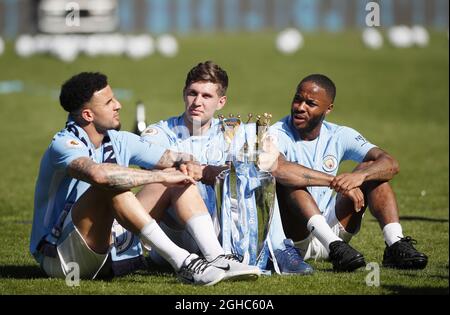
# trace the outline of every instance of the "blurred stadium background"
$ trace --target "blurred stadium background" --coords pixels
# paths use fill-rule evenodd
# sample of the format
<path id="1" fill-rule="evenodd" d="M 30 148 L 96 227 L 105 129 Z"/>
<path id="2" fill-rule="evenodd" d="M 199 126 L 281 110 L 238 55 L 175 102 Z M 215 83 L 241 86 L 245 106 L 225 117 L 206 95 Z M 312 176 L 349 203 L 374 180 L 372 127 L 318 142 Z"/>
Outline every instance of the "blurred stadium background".
<path id="1" fill-rule="evenodd" d="M 448 294 L 448 194 L 448 111 L 449 107 L 448 72 L 448 16 L 449 2 L 445 0 L 198 0 L 62 1 L 0 0 L 0 167 L 0 236 L 4 241 L 0 249 L 0 294 L 72 293 L 117 294 L 127 293 L 173 294 Z M 28 252 L 28 239 L 31 227 L 34 187 L 41 156 L 54 134 L 63 127 L 66 115 L 58 104 L 59 87 L 64 80 L 81 71 L 101 71 L 108 75 L 112 87 L 123 106 L 122 113 L 123 129 L 134 131 L 136 120 L 136 104 L 140 102 L 145 106 L 147 124 L 179 114 L 183 111 L 181 93 L 186 73 L 195 63 L 212 59 L 227 70 L 230 77 L 228 104 L 222 112 L 239 114 L 270 112 L 276 121 L 287 114 L 296 84 L 305 75 L 318 72 L 328 74 L 337 84 L 336 108 L 327 120 L 356 128 L 370 140 L 398 158 L 402 170 L 392 183 L 396 191 L 405 232 L 418 239 L 418 247 L 430 256 L 430 265 L 422 272 L 381 270 L 380 287 L 367 286 L 365 281 L 368 271 L 362 270 L 352 274 L 332 274 L 328 263 L 312 262 L 317 271 L 312 277 L 265 277 L 254 283 L 222 283 L 212 288 L 194 288 L 178 284 L 172 276 L 143 273 L 106 282 L 83 281 L 78 288 L 67 287 L 64 281 L 45 279 Z M 384 244 L 376 221 L 367 214 L 362 230 L 352 243 L 366 255 L 368 261 L 381 262 Z M 373 12 L 374 4 L 379 5 L 379 26 L 367 27 L 367 17 Z M 348 163 L 343 170 L 353 167 Z"/>
<path id="2" fill-rule="evenodd" d="M 91 20 L 93 24 L 81 27 L 92 32 L 106 31 L 163 33 L 170 32 L 186 34 L 194 32 L 237 31 L 258 31 L 270 29 L 280 29 L 290 26 L 298 27 L 305 31 L 326 30 L 336 32 L 351 27 L 364 27 L 366 14 L 365 8 L 368 2 L 380 3 L 382 25 L 388 27 L 400 24 L 414 25 L 418 24 L 443 30 L 448 29 L 448 0 L 389 0 L 377 1 L 355 0 L 198 0 L 109 0 L 82 1 L 44 0 L 37 1 L 26 0 L 0 0 L 0 32 L 10 38 L 19 34 L 45 31 L 58 33 L 67 29 L 64 24 L 67 15 L 66 4 L 74 3 L 79 5 L 81 18 L 87 23 Z"/>

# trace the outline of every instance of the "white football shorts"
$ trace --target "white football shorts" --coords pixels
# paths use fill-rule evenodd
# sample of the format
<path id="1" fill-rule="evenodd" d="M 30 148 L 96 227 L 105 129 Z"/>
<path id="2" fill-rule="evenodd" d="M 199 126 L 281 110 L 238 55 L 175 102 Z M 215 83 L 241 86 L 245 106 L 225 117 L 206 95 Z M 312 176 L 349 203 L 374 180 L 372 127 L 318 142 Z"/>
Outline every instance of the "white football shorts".
<path id="1" fill-rule="evenodd" d="M 80 278 L 85 279 L 94 279 L 102 268 L 107 260 L 109 252 L 102 254 L 95 253 L 88 245 L 72 221 L 71 211 L 64 222 L 61 236 L 57 244 L 57 257 L 51 257 L 45 256 L 42 262 L 41 266 L 48 276 L 59 278 L 65 278 L 67 274 L 74 270 L 74 266 L 78 266 L 79 274 Z"/>

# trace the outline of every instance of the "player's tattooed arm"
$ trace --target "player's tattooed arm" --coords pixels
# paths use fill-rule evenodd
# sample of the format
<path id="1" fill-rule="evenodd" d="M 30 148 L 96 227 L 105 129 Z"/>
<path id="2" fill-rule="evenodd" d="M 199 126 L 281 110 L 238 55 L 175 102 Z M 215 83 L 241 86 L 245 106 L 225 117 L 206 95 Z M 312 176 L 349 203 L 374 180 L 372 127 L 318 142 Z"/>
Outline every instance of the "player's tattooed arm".
<path id="1" fill-rule="evenodd" d="M 124 167 L 116 164 L 104 163 L 99 164 L 86 157 L 82 157 L 71 162 L 68 168 L 68 174 L 73 177 L 103 188 L 125 191 L 135 187 L 151 183 L 161 183 L 168 185 L 187 184 L 188 182 L 195 183 L 193 179 L 176 170 L 162 171 L 153 171 Z"/>
<path id="2" fill-rule="evenodd" d="M 368 151 L 363 162 L 358 165 L 352 173 L 344 173 L 337 176 L 332 182 L 330 186 L 332 188 L 337 192 L 343 193 L 344 192 L 360 186 L 366 181 L 376 180 L 377 181 L 388 181 L 394 177 L 399 171 L 399 166 L 396 160 L 384 151 L 375 147 Z"/>
<path id="3" fill-rule="evenodd" d="M 277 167 L 272 171 L 272 175 L 275 177 L 278 182 L 284 185 L 292 187 L 303 188 L 309 186 L 329 186 L 334 177 L 325 173 L 324 173 L 310 169 L 299 164 L 290 162 L 286 160 L 284 156 L 280 154 L 278 160 Z"/>
<path id="4" fill-rule="evenodd" d="M 354 172 L 361 172 L 365 173 L 365 181 L 375 180 L 382 181 L 388 181 L 392 179 L 399 171 L 399 165 L 398 161 L 382 149 L 375 147 L 370 150 L 366 155 L 362 164 Z"/>

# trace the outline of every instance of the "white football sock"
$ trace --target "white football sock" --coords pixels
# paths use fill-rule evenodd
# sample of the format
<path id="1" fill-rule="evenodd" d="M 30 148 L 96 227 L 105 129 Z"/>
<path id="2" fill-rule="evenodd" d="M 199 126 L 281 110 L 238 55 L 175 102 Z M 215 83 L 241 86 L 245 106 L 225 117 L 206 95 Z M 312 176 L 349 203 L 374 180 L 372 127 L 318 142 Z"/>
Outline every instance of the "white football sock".
<path id="1" fill-rule="evenodd" d="M 140 234 L 141 239 L 144 243 L 149 245 L 160 254 L 163 258 L 167 260 L 173 268 L 177 271 L 179 270 L 190 253 L 174 244 L 169 238 L 162 230 L 156 221 L 152 220 L 151 222 L 147 224 L 141 229 Z"/>
<path id="2" fill-rule="evenodd" d="M 383 231 L 384 238 L 388 246 L 390 246 L 404 237 L 403 234 L 401 225 L 397 222 L 393 222 L 395 223 L 390 223 L 384 226 Z"/>
<path id="3" fill-rule="evenodd" d="M 224 251 L 219 242 L 215 233 L 213 223 L 211 217 L 208 212 L 203 214 L 195 215 L 188 220 L 186 224 L 186 229 L 196 242 L 202 253 L 207 260 L 210 261 L 214 259 L 218 256 L 224 254 Z"/>
<path id="4" fill-rule="evenodd" d="M 327 250 L 329 250 L 329 246 L 331 242 L 338 241 L 343 241 L 335 234 L 327 223 L 323 215 L 313 215 L 309 220 L 307 224 L 307 228 L 313 236 L 315 236 Z"/>

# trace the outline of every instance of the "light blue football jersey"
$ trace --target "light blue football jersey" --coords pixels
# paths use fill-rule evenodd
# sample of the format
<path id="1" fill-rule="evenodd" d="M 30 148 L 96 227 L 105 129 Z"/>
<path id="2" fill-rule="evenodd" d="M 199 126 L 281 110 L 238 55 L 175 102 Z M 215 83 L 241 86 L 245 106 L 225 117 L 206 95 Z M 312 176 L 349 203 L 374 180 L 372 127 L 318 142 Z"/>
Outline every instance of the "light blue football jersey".
<path id="1" fill-rule="evenodd" d="M 288 161 L 297 163 L 309 168 L 335 176 L 338 171 L 339 165 L 342 161 L 351 160 L 361 163 L 369 150 L 375 147 L 360 134 L 352 128 L 341 126 L 325 121 L 323 121 L 319 137 L 311 141 L 307 141 L 301 140 L 291 120 L 290 114 L 270 127 L 270 133 L 276 137 L 279 151 L 285 156 Z M 321 187 L 316 186 L 307 188 L 317 203 L 323 213 L 330 205 L 332 201 L 333 190 L 327 187 Z"/>
<path id="2" fill-rule="evenodd" d="M 223 165 L 227 159 L 225 153 L 225 143 L 222 135 L 221 126 L 219 119 L 212 119 L 210 128 L 204 134 L 198 135 L 190 135 L 189 131 L 184 122 L 184 115 L 176 117 L 172 117 L 166 120 L 148 126 L 143 132 L 141 136 L 145 141 L 159 145 L 177 152 L 182 152 L 191 154 L 196 160 L 202 164 L 217 165 Z"/>
<path id="3" fill-rule="evenodd" d="M 85 191 L 91 186 L 87 183 L 70 177 L 67 173 L 67 167 L 74 160 L 81 157 L 89 157 L 99 164 L 104 158 L 104 143 L 96 150 L 93 145 L 84 139 L 89 139 L 85 131 L 78 127 L 80 134 L 78 138 L 66 128 L 57 133 L 42 158 L 38 177 L 36 183 L 34 205 L 34 213 L 30 244 L 30 251 L 38 260 L 36 249 L 39 242 L 50 234 L 66 204 L 76 202 Z M 112 130 L 108 133 L 115 157 L 119 166 L 136 165 L 148 169 L 153 168 L 158 162 L 165 151 L 165 148 L 145 142 L 138 136 L 129 132 Z M 105 151 L 105 157 L 110 153 Z"/>
<path id="4" fill-rule="evenodd" d="M 223 165 L 226 159 L 223 148 L 224 143 L 221 135 L 220 126 L 220 122 L 217 118 L 212 120 L 211 126 L 205 134 L 191 136 L 188 129 L 185 125 L 183 115 L 176 117 L 172 117 L 168 119 L 148 126 L 141 135 L 142 139 L 152 144 L 156 144 L 176 152 L 181 152 L 191 154 L 196 160 L 202 164 L 217 165 Z M 209 212 L 212 216 L 215 212 L 215 200 L 213 187 L 199 182 L 197 185 L 199 191 L 208 208 Z"/>

